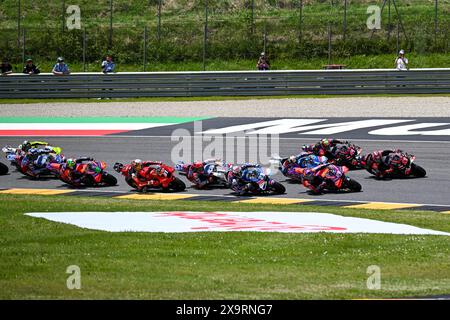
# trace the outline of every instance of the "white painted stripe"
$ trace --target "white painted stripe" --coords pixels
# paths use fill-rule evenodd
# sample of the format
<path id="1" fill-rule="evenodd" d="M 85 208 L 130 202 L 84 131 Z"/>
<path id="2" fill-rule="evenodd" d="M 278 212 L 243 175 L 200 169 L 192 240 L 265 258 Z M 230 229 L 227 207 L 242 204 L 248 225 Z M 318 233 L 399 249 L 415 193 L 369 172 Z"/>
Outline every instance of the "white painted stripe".
<path id="1" fill-rule="evenodd" d="M 71 224 L 84 228 L 116 232 L 187 232 L 222 231 L 249 231 L 295 233 L 325 232 L 336 233 L 367 233 L 400 234 L 443 235 L 450 236 L 450 233 L 420 228 L 413 226 L 367 219 L 341 216 L 333 214 L 312 212 L 55 212 L 53 213 L 27 213 L 28 216 L 43 218 L 53 221 Z"/>
<path id="2" fill-rule="evenodd" d="M 327 124 L 323 125 L 316 125 L 302 128 L 301 132 L 302 131 L 309 130 L 298 134 L 307 135 L 328 135 L 345 132 L 352 131 L 360 129 L 373 127 L 400 123 L 413 121 L 415 120 L 376 119 L 371 119 L 369 120 L 364 120 L 347 122 Z"/>
<path id="3" fill-rule="evenodd" d="M 386 135 L 391 136 L 398 135 L 396 136 L 403 135 L 429 135 L 440 136 L 445 135 L 450 136 L 450 129 L 435 130 L 429 131 L 410 131 L 424 128 L 435 127 L 441 126 L 450 125 L 450 123 L 419 123 L 417 124 L 413 124 L 409 125 L 399 126 L 388 128 L 384 128 L 376 130 L 370 131 L 369 134 L 374 135 Z"/>
<path id="4" fill-rule="evenodd" d="M 173 125 L 176 123 L 0 123 L 0 130 L 126 130 L 124 131 L 138 130 Z"/>
<path id="5" fill-rule="evenodd" d="M 316 125 L 315 123 L 325 121 L 329 119 L 280 119 L 278 120 L 251 123 L 243 125 L 231 126 L 218 129 L 214 129 L 203 131 L 200 133 L 209 134 L 226 134 L 236 132 L 244 132 L 249 135 L 276 134 L 284 134 L 294 132 L 303 132 L 298 134 L 311 135 L 328 135 L 356 130 L 364 128 L 368 128 L 395 124 L 414 121 L 413 119 L 409 120 L 401 119 L 372 119 L 332 123 L 320 124 Z"/>
<path id="6" fill-rule="evenodd" d="M 266 129 L 262 130 L 247 132 L 248 133 L 257 133 L 259 132 L 277 134 L 284 133 L 300 131 L 297 128 L 300 126 L 321 122 L 328 119 L 279 119 L 277 120 L 267 121 L 261 122 L 251 123 L 243 125 L 239 125 L 226 127 L 219 129 L 213 129 L 205 131 L 198 133 L 211 134 L 226 134 L 236 132 L 242 132 L 252 130 L 254 129 L 267 127 Z"/>

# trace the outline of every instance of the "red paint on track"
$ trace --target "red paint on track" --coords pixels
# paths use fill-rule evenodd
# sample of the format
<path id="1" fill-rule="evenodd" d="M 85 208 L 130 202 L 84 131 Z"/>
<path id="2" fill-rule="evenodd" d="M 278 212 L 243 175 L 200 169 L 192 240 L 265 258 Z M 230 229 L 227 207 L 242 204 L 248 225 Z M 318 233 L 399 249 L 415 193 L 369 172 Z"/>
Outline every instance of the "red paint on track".
<path id="1" fill-rule="evenodd" d="M 102 136 L 111 134 L 122 133 L 130 130 L 0 130 L 0 136 Z"/>

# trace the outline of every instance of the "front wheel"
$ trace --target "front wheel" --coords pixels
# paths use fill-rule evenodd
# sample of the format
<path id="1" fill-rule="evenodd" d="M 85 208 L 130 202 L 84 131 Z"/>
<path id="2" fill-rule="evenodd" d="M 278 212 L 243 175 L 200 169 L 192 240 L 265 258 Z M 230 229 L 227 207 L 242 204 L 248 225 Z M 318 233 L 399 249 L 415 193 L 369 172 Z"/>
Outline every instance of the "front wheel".
<path id="1" fill-rule="evenodd" d="M 284 194 L 286 191 L 285 187 L 280 183 L 275 181 L 273 181 L 273 182 L 270 186 L 271 190 L 278 194 Z"/>
<path id="2" fill-rule="evenodd" d="M 175 178 L 171 183 L 170 181 L 169 188 L 175 191 L 182 191 L 186 189 L 186 186 L 184 182 L 178 178 Z"/>
<path id="3" fill-rule="evenodd" d="M 412 175 L 413 175 L 420 178 L 426 176 L 426 170 L 420 166 L 415 164 L 416 163 L 412 163 L 411 167 L 411 171 Z"/>
<path id="4" fill-rule="evenodd" d="M 348 178 L 347 185 L 347 186 L 351 191 L 356 192 L 360 192 L 362 189 L 362 187 L 360 183 L 355 180 Z"/>
<path id="5" fill-rule="evenodd" d="M 113 186 L 117 185 L 117 179 L 113 176 L 109 174 L 103 173 L 101 182 L 108 186 Z"/>
<path id="6" fill-rule="evenodd" d="M 1 163 L 0 164 L 0 175 L 6 175 L 8 173 L 9 169 L 5 164 Z"/>

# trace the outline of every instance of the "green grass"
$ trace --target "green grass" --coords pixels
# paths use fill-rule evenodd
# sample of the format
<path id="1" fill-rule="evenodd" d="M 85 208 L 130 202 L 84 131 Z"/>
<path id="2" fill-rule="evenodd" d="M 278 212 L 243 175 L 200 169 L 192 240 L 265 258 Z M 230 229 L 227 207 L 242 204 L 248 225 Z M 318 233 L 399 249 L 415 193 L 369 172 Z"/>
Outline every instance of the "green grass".
<path id="1" fill-rule="evenodd" d="M 450 239 L 444 236 L 423 236 L 348 234 L 294 234 L 243 232 L 227 233 L 220 232 L 190 233 L 111 233 L 81 229 L 74 226 L 23 216 L 24 212 L 67 211 L 164 211 L 168 210 L 299 211 L 311 210 L 408 224 L 450 232 L 450 215 L 429 212 L 353 210 L 327 207 L 236 204 L 228 203 L 173 201 L 139 201 L 97 198 L 0 195 L 0 299 L 41 299 L 58 298 L 69 299 L 269 299 L 334 299 L 419 296 L 450 293 Z M 369 265 L 379 265 L 381 269 L 382 290 L 367 290 L 366 285 L 367 277 L 366 270 Z M 81 290 L 67 290 L 65 269 L 70 265 L 78 265 L 81 269 Z"/>

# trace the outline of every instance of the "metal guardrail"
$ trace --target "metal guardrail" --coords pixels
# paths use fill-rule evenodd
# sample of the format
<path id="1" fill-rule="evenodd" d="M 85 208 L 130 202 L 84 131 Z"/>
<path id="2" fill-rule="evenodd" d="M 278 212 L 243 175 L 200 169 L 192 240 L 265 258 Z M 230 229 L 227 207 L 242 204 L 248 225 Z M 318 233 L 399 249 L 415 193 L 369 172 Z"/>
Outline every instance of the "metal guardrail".
<path id="1" fill-rule="evenodd" d="M 56 76 L 49 74 L 0 76 L 0 98 L 98 98 L 153 97 L 188 97 L 211 96 L 266 96 L 289 95 L 318 94 L 410 94 L 450 93 L 450 69 L 414 69 L 407 71 L 399 71 L 387 69 L 376 69 L 373 70 L 259 71 L 199 72 L 159 72 L 121 73 L 104 75 L 100 73 L 76 73 L 66 76 Z"/>

